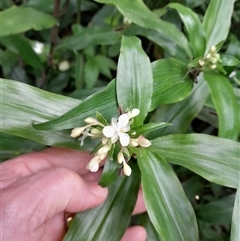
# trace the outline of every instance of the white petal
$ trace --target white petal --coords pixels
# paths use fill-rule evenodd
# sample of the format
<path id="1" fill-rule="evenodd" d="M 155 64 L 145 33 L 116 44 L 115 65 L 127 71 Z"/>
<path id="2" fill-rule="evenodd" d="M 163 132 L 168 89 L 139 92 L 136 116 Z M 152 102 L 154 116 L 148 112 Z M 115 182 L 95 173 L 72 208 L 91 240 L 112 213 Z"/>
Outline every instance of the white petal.
<path id="1" fill-rule="evenodd" d="M 116 118 L 112 118 L 111 121 L 111 123 L 112 127 L 116 129 L 117 127 L 117 119 Z"/>
<path id="2" fill-rule="evenodd" d="M 116 132 L 111 138 L 111 143 L 113 144 L 117 142 L 118 138 L 118 134 Z"/>
<path id="3" fill-rule="evenodd" d="M 114 135 L 116 131 L 115 130 L 112 126 L 105 126 L 102 131 L 104 135 L 104 136 L 108 137 L 108 138 L 113 136 Z"/>
<path id="4" fill-rule="evenodd" d="M 130 119 L 136 117 L 138 114 L 139 116 L 140 110 L 136 108 L 132 109 L 134 110 L 128 112 L 128 114 Z"/>
<path id="5" fill-rule="evenodd" d="M 129 122 L 129 117 L 127 113 L 120 115 L 118 121 L 118 127 L 121 128 L 127 126 Z"/>
<path id="6" fill-rule="evenodd" d="M 121 128 L 120 131 L 123 132 L 128 132 L 130 130 L 130 126 L 128 125 L 126 126 Z"/>
<path id="7" fill-rule="evenodd" d="M 130 142 L 130 138 L 128 134 L 124 133 L 119 133 L 119 137 L 121 145 L 124 146 L 128 146 Z"/>

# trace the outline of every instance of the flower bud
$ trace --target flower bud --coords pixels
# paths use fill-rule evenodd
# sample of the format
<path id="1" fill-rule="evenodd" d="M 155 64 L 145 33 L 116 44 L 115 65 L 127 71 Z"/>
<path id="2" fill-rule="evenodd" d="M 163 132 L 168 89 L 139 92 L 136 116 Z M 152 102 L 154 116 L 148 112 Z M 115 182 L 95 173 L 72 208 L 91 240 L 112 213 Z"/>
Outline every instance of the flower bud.
<path id="1" fill-rule="evenodd" d="M 72 131 L 70 136 L 74 138 L 75 138 L 81 135 L 86 128 L 87 127 L 76 127 L 78 128 L 74 128 Z"/>
<path id="2" fill-rule="evenodd" d="M 122 151 L 120 151 L 117 156 L 117 160 L 119 164 L 123 163 L 125 161 Z"/>
<path id="3" fill-rule="evenodd" d="M 70 67 L 70 66 L 69 62 L 65 60 L 65 61 L 60 62 L 58 66 L 59 70 L 62 71 L 67 71 Z"/>
<path id="4" fill-rule="evenodd" d="M 123 172 L 126 176 L 130 176 L 132 171 L 129 165 L 125 162 L 124 161 L 123 168 Z"/>
<path id="5" fill-rule="evenodd" d="M 98 151 L 98 155 L 102 155 L 108 153 L 108 152 L 110 149 L 108 145 L 105 145 L 101 147 Z"/>
<path id="6" fill-rule="evenodd" d="M 151 143 L 149 140 L 142 136 L 139 136 L 137 139 L 138 144 L 143 147 L 148 147 L 152 144 Z"/>
<path id="7" fill-rule="evenodd" d="M 136 117 L 138 114 L 139 116 L 140 110 L 136 108 L 134 108 L 134 109 L 130 111 L 127 113 L 130 119 Z"/>
<path id="8" fill-rule="evenodd" d="M 214 64 L 210 65 L 211 70 L 212 69 L 215 69 L 216 68 L 216 64 Z"/>
<path id="9" fill-rule="evenodd" d="M 107 144 L 108 140 L 108 138 L 104 136 L 102 139 L 102 144 L 105 145 Z"/>
<path id="10" fill-rule="evenodd" d="M 137 139 L 131 139 L 130 142 L 130 146 L 133 147 L 137 147 L 139 145 L 137 141 Z"/>
<path id="11" fill-rule="evenodd" d="M 90 117 L 89 117 L 84 120 L 87 124 L 93 125 L 95 125 L 99 124 L 98 120 L 94 118 Z"/>
<path id="12" fill-rule="evenodd" d="M 214 46 L 212 46 L 210 50 L 211 53 L 216 53 L 216 47 Z"/>
<path id="13" fill-rule="evenodd" d="M 203 59 L 199 59 L 198 62 L 200 66 L 204 66 L 205 65 L 205 61 Z"/>
<path id="14" fill-rule="evenodd" d="M 86 168 L 92 172 L 97 172 L 99 168 L 99 161 L 100 163 L 99 158 L 99 156 L 94 156 L 96 157 L 93 157 L 87 165 Z"/>

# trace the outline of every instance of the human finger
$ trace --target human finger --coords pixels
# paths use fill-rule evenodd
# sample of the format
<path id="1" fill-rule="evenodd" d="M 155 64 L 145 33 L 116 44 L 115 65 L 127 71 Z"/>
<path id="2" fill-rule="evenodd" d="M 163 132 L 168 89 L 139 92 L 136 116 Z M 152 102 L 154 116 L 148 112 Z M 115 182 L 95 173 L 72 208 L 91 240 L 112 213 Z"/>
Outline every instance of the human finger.
<path id="1" fill-rule="evenodd" d="M 13 159 L 7 161 L 1 164 L 2 168 L 4 172 L 2 176 L 3 180 L 22 177 L 30 175 L 49 169 L 56 167 L 64 167 L 83 175 L 89 172 L 86 168 L 87 163 L 90 161 L 91 157 L 88 152 L 84 151 L 80 151 L 67 149 L 63 148 L 48 148 L 39 152 L 30 153 L 19 156 Z"/>
<path id="2" fill-rule="evenodd" d="M 121 240 L 122 241 L 145 241 L 147 236 L 147 234 L 145 228 L 144 228 L 140 226 L 134 226 L 129 228 L 128 228 L 126 232 Z"/>
<path id="3" fill-rule="evenodd" d="M 99 186 L 94 182 L 85 182 L 77 173 L 65 168 L 53 168 L 55 169 L 50 169 L 25 178 L 21 179 L 13 185 L 5 188 L 5 195 L 2 199 L 4 212 L 9 213 L 19 212 L 21 210 L 25 210 L 21 213 L 21 217 L 16 222 L 20 220 L 27 220 L 33 231 L 40 225 L 54 216 L 59 213 L 64 212 L 76 213 L 96 206 L 102 203 L 105 199 L 107 195 L 107 189 Z M 18 217 L 20 213 L 15 213 Z M 7 201 L 11 200 L 11 202 Z"/>
<path id="4" fill-rule="evenodd" d="M 142 213 L 146 211 L 146 208 L 143 195 L 142 188 L 140 188 L 138 194 L 137 202 L 136 203 L 135 207 L 133 211 L 133 215 Z"/>

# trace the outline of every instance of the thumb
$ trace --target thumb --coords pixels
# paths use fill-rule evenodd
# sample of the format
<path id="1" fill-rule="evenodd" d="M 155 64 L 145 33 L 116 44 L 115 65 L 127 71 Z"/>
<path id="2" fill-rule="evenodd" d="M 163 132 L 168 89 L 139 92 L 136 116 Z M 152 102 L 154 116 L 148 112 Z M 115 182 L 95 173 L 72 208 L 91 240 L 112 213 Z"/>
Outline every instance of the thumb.
<path id="1" fill-rule="evenodd" d="M 77 212 L 92 208 L 102 203 L 105 199 L 107 195 L 107 188 L 103 188 L 99 186 L 94 182 L 87 182 L 76 173 L 66 168 L 59 167 L 41 172 L 29 177 L 27 182 L 25 178 L 18 182 L 16 189 L 12 192 L 15 197 L 15 202 L 18 202 L 18 206 L 21 206 L 22 210 L 25 210 L 25 218 L 28 218 L 31 223 L 39 226 L 57 214 L 64 211 L 69 212 Z M 16 201 L 16 196 L 18 197 Z"/>

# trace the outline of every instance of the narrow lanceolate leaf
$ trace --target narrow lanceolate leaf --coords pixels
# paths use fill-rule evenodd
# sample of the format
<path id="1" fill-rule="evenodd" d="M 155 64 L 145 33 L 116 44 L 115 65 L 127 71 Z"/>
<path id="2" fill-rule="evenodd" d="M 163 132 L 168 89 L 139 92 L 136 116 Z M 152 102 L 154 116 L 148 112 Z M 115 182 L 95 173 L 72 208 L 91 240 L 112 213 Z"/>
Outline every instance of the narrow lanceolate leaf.
<path id="1" fill-rule="evenodd" d="M 21 33 L 28 30 L 33 29 L 38 31 L 43 29 L 50 28 L 56 24 L 57 23 L 56 19 L 52 16 L 42 12 L 35 10 L 37 9 L 31 8 L 21 8 L 14 5 L 10 8 L 9 8 L 2 12 L 0 12 L 1 26 L 0 36 L 6 36 Z"/>
<path id="2" fill-rule="evenodd" d="M 150 221 L 149 216 L 146 211 L 145 213 L 143 213 L 133 217 L 133 221 L 136 225 L 140 225 L 144 227 L 146 229 L 147 233 L 147 240 L 145 241 L 162 241 L 162 239 L 152 224 L 151 219 Z"/>
<path id="3" fill-rule="evenodd" d="M 145 202 L 149 216 L 154 226 L 160 235 L 162 239 L 166 241 L 170 240 L 189 241 L 198 240 L 198 231 L 196 219 L 193 209 L 183 190 L 183 189 L 176 175 L 169 165 L 159 156 L 153 153 L 148 149 L 140 149 L 137 156 L 142 178 L 142 185 Z"/>
<path id="4" fill-rule="evenodd" d="M 136 131 L 136 135 L 141 135 L 148 132 L 157 131 L 157 130 L 165 127 L 171 125 L 170 123 L 162 122 L 160 123 L 150 123 L 139 126 L 135 128 L 134 129 L 135 133 Z"/>
<path id="5" fill-rule="evenodd" d="M 69 229 L 63 241 L 97 241 L 104 240 L 119 241 L 125 232 L 130 220 L 132 212 L 134 208 L 137 197 L 138 191 L 140 184 L 140 173 L 138 168 L 135 163 L 132 167 L 132 173 L 130 177 L 119 177 L 117 181 L 112 184 L 109 188 L 109 192 L 107 200 L 100 206 L 96 208 L 77 214 L 72 221 Z"/>
<path id="6" fill-rule="evenodd" d="M 103 171 L 101 177 L 99 181 L 99 185 L 103 186 L 104 187 L 110 186 L 119 176 L 119 173 L 121 166 L 117 161 L 117 154 L 119 154 L 115 151 L 114 150 L 113 156 L 113 160 L 111 160 L 108 158 L 105 163 Z M 119 152 L 119 150 L 117 147 L 116 150 L 117 148 Z"/>
<path id="7" fill-rule="evenodd" d="M 232 194 L 216 200 L 211 201 L 206 204 L 201 205 L 197 208 L 196 213 L 197 218 L 212 224 L 229 225 L 231 224 L 231 219 L 233 212 L 233 208 L 234 204 L 235 196 L 236 195 Z"/>
<path id="8" fill-rule="evenodd" d="M 1 110 L 0 114 L 1 124 L 1 131 L 5 133 L 25 138 L 47 145 L 54 146 L 59 146 L 75 148 L 79 148 L 79 142 L 70 137 L 70 131 L 55 131 L 51 130 L 47 131 L 41 131 L 37 130 L 32 127 L 32 122 L 45 122 L 54 119 L 75 107 L 75 106 L 79 105 L 80 101 L 72 98 L 62 96 L 47 92 L 25 84 L 11 80 L 0 79 L 0 89 L 1 95 L 0 102 Z"/>
<path id="9" fill-rule="evenodd" d="M 34 68 L 38 69 L 42 69 L 43 67 L 40 57 L 35 53 L 28 39 L 22 36 L 18 35 L 16 35 L 12 36 L 3 37 L 0 39 L 0 43 L 13 52 L 21 56 L 22 59 L 24 60 L 25 64 L 32 66 Z"/>
<path id="10" fill-rule="evenodd" d="M 240 182 L 239 180 L 239 185 L 237 191 L 235 199 L 235 203 L 234 205 L 232 221 L 231 228 L 231 237 L 230 241 L 239 241 L 240 239 L 240 214 L 239 216 L 240 212 Z"/>
<path id="11" fill-rule="evenodd" d="M 193 119 L 196 117 L 203 107 L 209 94 L 209 89 L 207 83 L 203 80 L 201 75 L 198 79 L 198 83 L 194 87 L 191 93 L 188 97 L 181 101 L 173 104 L 160 106 L 155 112 L 150 121 L 153 122 L 159 122 L 164 121 L 173 124 L 164 128 L 163 128 L 151 133 L 147 136 L 149 139 L 153 139 L 157 137 L 169 134 L 176 133 L 184 133 L 187 129 Z"/>
<path id="12" fill-rule="evenodd" d="M 153 88 L 153 93 L 151 106 L 151 110 L 155 109 L 159 105 L 174 103 L 184 99 L 189 95 L 191 91 L 193 86 L 193 82 L 188 75 L 188 69 L 186 65 L 177 59 L 171 58 L 164 59 L 158 60 L 152 63 L 153 79 L 154 79 Z"/>
<path id="13" fill-rule="evenodd" d="M 218 137 L 211 136 L 203 134 L 174 134 L 158 138 L 152 141 L 151 150 L 159 155 L 169 162 L 186 167 L 206 179 L 217 184 L 229 187 L 237 188 L 239 180 L 240 164 L 239 154 L 240 152 L 240 144 L 234 141 Z"/>
<path id="14" fill-rule="evenodd" d="M 115 89 L 116 87 L 114 79 L 107 87 L 105 90 L 97 92 L 97 93 L 90 96 L 88 98 L 81 102 L 81 104 L 70 110 L 63 115 L 59 115 L 59 117 L 53 120 L 37 125 L 35 121 L 34 127 L 39 130 L 57 130 L 68 129 L 86 125 L 84 121 L 87 117 L 95 117 L 97 111 L 102 114 L 104 118 L 108 121 L 113 117 L 118 115 L 117 113 L 116 94 Z"/>
<path id="15" fill-rule="evenodd" d="M 135 37 L 125 37 L 123 36 L 121 45 L 120 54 L 117 71 L 117 81 L 116 85 L 117 89 L 117 96 L 118 104 L 124 111 L 128 109 L 138 108 L 140 110 L 140 114 L 134 118 L 134 125 L 137 126 L 142 124 L 146 116 L 150 109 L 152 92 L 153 90 L 153 84 L 152 69 L 150 61 L 148 57 L 142 49 L 140 40 Z"/>
<path id="16" fill-rule="evenodd" d="M 174 9 L 179 13 L 179 14 L 185 26 L 188 33 L 190 43 L 194 57 L 195 58 L 200 57 L 204 55 L 206 41 L 205 34 L 202 24 L 199 19 L 198 15 L 189 8 L 177 3 L 171 3 L 167 6 Z"/>
<path id="17" fill-rule="evenodd" d="M 185 51 L 186 55 L 191 58 L 192 56 L 191 50 L 188 42 L 186 38 L 183 33 L 172 24 L 164 21 L 159 18 L 152 12 L 145 5 L 142 0 L 136 0 L 132 1 L 124 0 L 95 0 L 95 1 L 108 4 L 114 4 L 123 15 L 125 17 L 130 20 L 134 23 L 142 27 L 158 31 L 163 37 L 170 40 L 170 42 L 174 42 L 178 46 Z"/>
<path id="18" fill-rule="evenodd" d="M 4 133 L 0 133 L 1 138 L 0 157 L 0 162 L 12 158 L 21 154 L 40 150 L 44 148 L 45 148 L 45 146 L 36 142 L 19 137 L 11 135 Z"/>
<path id="19" fill-rule="evenodd" d="M 206 33 L 206 45 L 205 54 L 207 54 L 211 47 L 215 45 L 216 45 L 222 41 L 225 41 L 228 35 L 229 30 L 231 23 L 231 19 L 235 0 L 227 0 L 229 1 L 221 0 L 211 0 L 204 17 L 203 23 L 203 27 Z"/>
<path id="20" fill-rule="evenodd" d="M 239 133 L 240 126 L 239 119 L 239 106 L 236 98 L 234 94 L 232 85 L 231 85 L 226 77 L 222 75 L 215 73 L 204 73 L 204 77 L 208 84 L 210 88 L 211 94 L 217 113 L 219 120 L 219 129 L 218 136 L 234 140 L 237 140 Z"/>
<path id="21" fill-rule="evenodd" d="M 79 32 L 75 33 L 71 36 L 64 39 L 63 40 L 57 47 L 59 49 L 66 49 L 73 50 L 75 51 L 84 49 L 92 46 L 99 45 L 111 45 L 120 42 L 120 38 L 121 38 L 119 33 L 115 32 L 110 28 L 89 27 L 88 27 Z"/>

